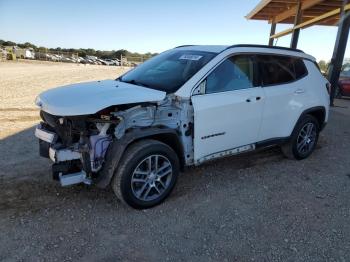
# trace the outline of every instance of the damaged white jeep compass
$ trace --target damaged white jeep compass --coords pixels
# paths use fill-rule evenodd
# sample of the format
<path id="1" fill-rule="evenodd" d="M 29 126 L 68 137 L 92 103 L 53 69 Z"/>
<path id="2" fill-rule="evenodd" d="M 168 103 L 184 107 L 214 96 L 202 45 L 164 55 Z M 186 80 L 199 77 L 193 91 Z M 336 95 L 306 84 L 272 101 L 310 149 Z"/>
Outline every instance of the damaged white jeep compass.
<path id="1" fill-rule="evenodd" d="M 208 160 L 250 151 L 266 146 L 279 145 L 286 156 L 296 159 L 303 159 L 309 156 L 315 149 L 319 134 L 327 122 L 329 105 L 328 82 L 321 74 L 313 57 L 300 51 L 286 48 L 251 45 L 229 46 L 182 46 L 162 53 L 116 79 L 71 85 L 46 91 L 37 97 L 36 103 L 40 108 L 42 121 L 34 132 L 40 143 L 40 155 L 51 159 L 54 163 L 52 167 L 54 179 L 59 180 L 63 186 L 80 183 L 93 184 L 103 188 L 110 184 L 118 198 L 135 208 L 147 208 L 158 204 L 166 198 L 174 187 L 179 173 L 185 166 L 198 165 Z"/>

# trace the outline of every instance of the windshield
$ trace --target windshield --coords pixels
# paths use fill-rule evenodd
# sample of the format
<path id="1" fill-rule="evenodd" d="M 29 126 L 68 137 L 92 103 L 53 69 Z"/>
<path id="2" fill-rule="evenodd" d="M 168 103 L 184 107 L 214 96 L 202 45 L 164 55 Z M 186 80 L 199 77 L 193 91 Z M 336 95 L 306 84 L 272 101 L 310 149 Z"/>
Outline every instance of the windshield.
<path id="1" fill-rule="evenodd" d="M 216 53 L 174 49 L 156 56 L 142 64 L 138 66 L 133 70 L 127 73 L 118 79 L 120 81 L 164 91 L 168 93 L 172 93 L 176 91 L 195 74 L 216 55 Z"/>

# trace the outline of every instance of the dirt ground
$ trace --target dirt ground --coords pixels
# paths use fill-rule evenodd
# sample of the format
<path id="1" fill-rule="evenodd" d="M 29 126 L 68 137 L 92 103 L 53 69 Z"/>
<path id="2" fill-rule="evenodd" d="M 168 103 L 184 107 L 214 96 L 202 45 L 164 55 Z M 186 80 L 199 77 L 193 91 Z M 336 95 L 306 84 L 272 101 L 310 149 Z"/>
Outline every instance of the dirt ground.
<path id="1" fill-rule="evenodd" d="M 35 98 L 38 94 L 47 89 L 67 84 L 106 79 L 114 79 L 123 72 L 127 71 L 128 68 L 102 66 L 94 65 L 88 65 L 65 63 L 58 63 L 38 61 L 27 61 L 23 60 L 20 62 L 4 62 L 0 63 L 0 120 L 1 124 L 0 128 L 0 139 L 20 130 L 29 127 L 38 120 L 38 116 L 37 109 L 34 103 Z"/>
<path id="2" fill-rule="evenodd" d="M 0 63 L 0 233 L 0 261 L 350 261 L 350 100 L 340 100 L 335 103 L 339 106 L 332 109 L 329 124 L 321 135 L 318 147 L 311 157 L 303 161 L 293 161 L 284 159 L 277 147 L 253 154 L 231 157 L 188 170 L 180 176 L 177 186 L 169 198 L 161 205 L 150 210 L 138 211 L 122 206 L 110 189 L 104 190 L 80 185 L 66 188 L 62 188 L 50 178 L 50 160 L 39 158 L 33 127 L 39 118 L 33 103 L 35 96 L 41 91 L 54 86 L 76 82 L 113 78 L 122 72 L 116 67 L 92 66 L 80 66 L 68 64 L 40 63 Z"/>

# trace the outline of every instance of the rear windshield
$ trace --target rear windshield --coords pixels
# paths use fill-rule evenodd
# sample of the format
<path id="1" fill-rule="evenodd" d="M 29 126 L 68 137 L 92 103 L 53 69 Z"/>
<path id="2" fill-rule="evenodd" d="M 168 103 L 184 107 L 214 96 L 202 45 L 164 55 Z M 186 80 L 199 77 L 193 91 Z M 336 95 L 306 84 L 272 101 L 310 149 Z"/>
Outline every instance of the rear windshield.
<path id="1" fill-rule="evenodd" d="M 168 93 L 172 93 L 176 91 L 195 74 L 206 64 L 218 54 L 209 52 L 174 49 L 157 55 L 116 80 L 142 86 L 167 92 Z"/>

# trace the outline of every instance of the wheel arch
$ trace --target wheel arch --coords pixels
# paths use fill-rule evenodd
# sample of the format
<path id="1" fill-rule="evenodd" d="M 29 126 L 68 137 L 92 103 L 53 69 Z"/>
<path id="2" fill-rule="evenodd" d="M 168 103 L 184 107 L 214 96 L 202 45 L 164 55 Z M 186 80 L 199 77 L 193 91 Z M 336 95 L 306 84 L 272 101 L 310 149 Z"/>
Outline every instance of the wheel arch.
<path id="1" fill-rule="evenodd" d="M 113 177 L 115 171 L 118 166 L 121 159 L 126 149 L 130 146 L 138 141 L 145 139 L 153 139 L 161 142 L 167 145 L 173 149 L 179 158 L 180 164 L 180 168 L 183 169 L 185 160 L 184 161 L 183 148 L 179 135 L 176 130 L 168 128 L 149 128 L 145 129 L 134 129 L 126 133 L 122 138 L 118 140 L 114 140 L 107 150 L 105 158 L 106 160 L 101 170 L 100 170 L 98 178 L 96 178 L 95 182 L 98 187 L 103 188 L 107 187 L 110 183 Z"/>
<path id="2" fill-rule="evenodd" d="M 318 106 L 310 108 L 309 108 L 303 111 L 296 122 L 294 126 L 293 131 L 293 133 L 298 123 L 302 120 L 305 115 L 310 115 L 316 118 L 318 122 L 320 130 L 320 132 L 323 128 L 325 124 L 326 116 L 326 108 L 323 106 Z"/>
<path id="3" fill-rule="evenodd" d="M 183 147 L 182 143 L 178 134 L 174 132 L 175 133 L 160 133 L 141 138 L 142 139 L 150 138 L 161 142 L 167 145 L 173 149 L 178 156 L 179 157 L 180 165 L 182 171 L 185 165 L 185 159 Z M 141 139 L 134 141 L 135 142 L 139 140 Z"/>

